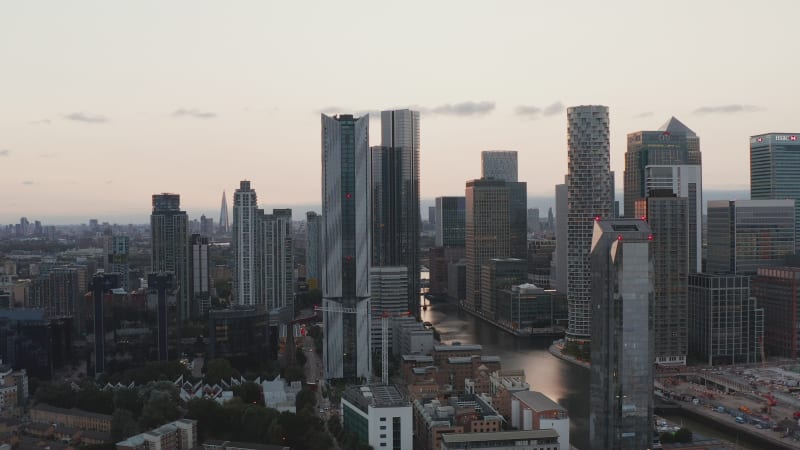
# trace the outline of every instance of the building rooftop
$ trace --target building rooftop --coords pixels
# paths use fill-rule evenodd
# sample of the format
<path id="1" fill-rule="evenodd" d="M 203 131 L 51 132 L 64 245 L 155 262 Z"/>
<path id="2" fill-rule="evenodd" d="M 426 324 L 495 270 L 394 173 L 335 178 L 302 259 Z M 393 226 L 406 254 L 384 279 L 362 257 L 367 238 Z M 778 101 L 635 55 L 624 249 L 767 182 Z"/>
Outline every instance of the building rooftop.
<path id="1" fill-rule="evenodd" d="M 100 419 L 105 420 L 112 420 L 112 416 L 110 415 L 90 412 L 75 408 L 68 409 L 56 407 L 44 403 L 40 403 L 30 409 L 33 411 L 44 411 L 54 413 Z"/>
<path id="2" fill-rule="evenodd" d="M 482 346 L 478 344 L 468 344 L 464 345 L 455 343 L 452 345 L 435 345 L 433 349 L 437 352 L 444 352 L 451 351 L 455 352 L 472 351 L 482 351 Z"/>
<path id="3" fill-rule="evenodd" d="M 365 385 L 348 387 L 343 394 L 343 399 L 356 406 L 366 413 L 370 407 L 377 408 L 400 407 L 409 405 L 410 403 L 394 385 Z"/>
<path id="4" fill-rule="evenodd" d="M 433 363 L 433 357 L 428 355 L 416 355 L 413 354 L 409 355 L 402 355 L 402 360 L 405 362 L 412 362 Z"/>
<path id="5" fill-rule="evenodd" d="M 446 443 L 461 443 L 490 441 L 507 441 L 514 440 L 535 439 L 558 438 L 558 433 L 553 429 L 545 429 L 541 430 L 513 431 L 474 433 L 442 434 L 442 440 Z"/>
<path id="6" fill-rule="evenodd" d="M 539 412 L 556 410 L 566 412 L 566 409 L 540 392 L 534 391 L 519 391 L 511 394 L 527 405 L 532 409 Z"/>
<path id="7" fill-rule="evenodd" d="M 677 133 L 684 133 L 690 137 L 697 137 L 696 133 L 690 129 L 683 123 L 673 116 L 656 131 L 660 131 L 669 132 L 670 134 Z"/>

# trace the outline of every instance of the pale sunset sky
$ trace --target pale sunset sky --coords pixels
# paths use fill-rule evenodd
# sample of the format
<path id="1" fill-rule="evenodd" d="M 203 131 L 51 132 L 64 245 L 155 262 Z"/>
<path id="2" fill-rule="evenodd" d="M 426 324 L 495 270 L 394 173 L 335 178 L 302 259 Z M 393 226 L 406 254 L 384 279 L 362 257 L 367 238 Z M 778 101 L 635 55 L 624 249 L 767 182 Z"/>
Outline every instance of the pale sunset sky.
<path id="1" fill-rule="evenodd" d="M 463 195 L 465 180 L 479 177 L 481 150 L 504 149 L 519 151 L 519 176 L 532 196 L 550 196 L 566 172 L 566 106 L 601 103 L 610 107 L 612 168 L 621 191 L 627 133 L 657 128 L 674 115 L 700 135 L 705 189 L 749 189 L 749 136 L 765 132 L 800 132 L 799 1 L 403 1 L 126 1 L 0 0 L 0 224 L 17 223 L 22 215 L 46 224 L 87 222 L 89 218 L 112 222 L 147 222 L 152 193 L 177 192 L 192 219 L 204 213 L 217 220 L 222 190 L 231 195 L 241 179 L 250 179 L 264 208 L 294 205 L 296 219 L 320 203 L 320 112 L 357 113 L 409 107 L 421 110 L 421 196 Z M 380 142 L 379 116 L 370 116 L 372 144 Z"/>

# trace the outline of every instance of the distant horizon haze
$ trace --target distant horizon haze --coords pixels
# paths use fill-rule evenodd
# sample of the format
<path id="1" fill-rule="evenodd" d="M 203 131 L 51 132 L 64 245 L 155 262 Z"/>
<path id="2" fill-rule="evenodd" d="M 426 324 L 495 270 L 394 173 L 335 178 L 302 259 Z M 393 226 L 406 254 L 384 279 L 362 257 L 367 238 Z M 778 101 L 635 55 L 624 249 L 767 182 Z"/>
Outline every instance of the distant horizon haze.
<path id="1" fill-rule="evenodd" d="M 370 114 L 370 144 L 380 144 L 380 110 L 411 108 L 420 111 L 420 193 L 427 200 L 444 195 L 463 195 L 466 180 L 479 178 L 482 150 L 517 150 L 520 181 L 526 181 L 530 196 L 549 196 L 567 173 L 566 108 L 581 105 L 606 105 L 610 112 L 611 168 L 621 191 L 628 133 L 657 129 L 674 115 L 700 136 L 704 189 L 746 189 L 749 185 L 749 136 L 775 131 L 799 133 L 797 88 L 796 25 L 800 4 L 795 0 L 726 3 L 673 0 L 669 5 L 633 0 L 570 3 L 511 0 L 500 2 L 407 0 L 399 4 L 358 0 L 347 2 L 218 2 L 203 0 L 112 2 L 98 0 L 5 2 L 0 17 L 0 60 L 3 68 L 0 94 L 0 224 L 17 223 L 21 216 L 59 223 L 91 217 L 143 220 L 149 214 L 151 194 L 177 192 L 192 218 L 204 213 L 217 220 L 221 190 L 231 195 L 241 179 L 250 179 L 262 205 L 315 205 L 321 203 L 321 114 Z"/>
<path id="2" fill-rule="evenodd" d="M 101 223 L 106 223 L 119 225 L 132 224 L 137 225 L 148 224 L 151 210 L 149 209 L 141 213 L 110 212 L 104 215 L 100 214 L 84 216 L 80 215 L 57 215 L 36 217 L 28 215 L 23 215 L 9 222 L 0 222 L 0 226 L 18 223 L 21 217 L 26 217 L 29 221 L 40 220 L 43 225 L 73 225 L 88 224 L 90 219 L 96 219 Z M 259 202 L 259 207 L 268 210 L 283 208 L 292 208 L 292 221 L 305 221 L 305 214 L 310 210 L 321 214 L 321 204 L 304 203 L 296 204 L 269 204 Z M 709 200 L 738 200 L 749 199 L 749 189 L 727 190 L 713 190 L 704 190 L 704 211 Z M 540 195 L 528 196 L 528 208 L 540 208 L 540 218 L 545 219 L 551 206 L 555 217 L 555 194 L 551 196 Z M 213 219 L 216 227 L 219 220 L 219 206 L 213 211 L 208 208 L 187 208 L 182 204 L 181 209 L 187 212 L 189 220 L 199 220 L 202 215 Z M 421 221 L 427 221 L 427 215 L 428 207 L 435 206 L 435 198 L 422 198 L 420 202 Z M 623 192 L 617 190 L 615 198 L 622 204 Z M 229 208 L 229 219 L 231 213 Z"/>

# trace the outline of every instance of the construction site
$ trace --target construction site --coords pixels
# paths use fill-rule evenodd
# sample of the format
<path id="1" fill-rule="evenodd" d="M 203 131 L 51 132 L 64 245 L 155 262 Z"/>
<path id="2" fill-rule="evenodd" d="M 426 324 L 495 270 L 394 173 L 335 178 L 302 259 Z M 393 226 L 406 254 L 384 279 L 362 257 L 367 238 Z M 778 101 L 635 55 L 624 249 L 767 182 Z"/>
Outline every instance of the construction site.
<path id="1" fill-rule="evenodd" d="M 800 448 L 800 370 L 800 365 L 793 363 L 700 369 L 682 368 L 659 371 L 656 376 L 655 395 L 664 408 L 679 408 L 709 419 L 718 424 L 754 435 L 776 444 L 783 443 L 778 448 Z"/>

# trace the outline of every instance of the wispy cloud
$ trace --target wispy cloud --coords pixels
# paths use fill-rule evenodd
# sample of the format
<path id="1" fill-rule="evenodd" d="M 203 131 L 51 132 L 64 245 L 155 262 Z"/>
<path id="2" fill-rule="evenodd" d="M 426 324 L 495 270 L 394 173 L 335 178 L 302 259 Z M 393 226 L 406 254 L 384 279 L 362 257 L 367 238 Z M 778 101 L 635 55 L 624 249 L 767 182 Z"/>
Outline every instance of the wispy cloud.
<path id="1" fill-rule="evenodd" d="M 6 157 L 10 156 L 11 151 L 8 149 L 0 149 L 0 157 Z"/>
<path id="2" fill-rule="evenodd" d="M 49 125 L 51 124 L 51 120 L 49 119 L 40 119 L 42 120 L 32 121 L 28 123 L 31 125 Z"/>
<path id="3" fill-rule="evenodd" d="M 415 105 L 387 108 L 384 110 L 410 109 L 425 114 L 434 115 L 446 115 L 460 117 L 478 116 L 485 115 L 491 112 L 495 109 L 495 102 L 489 101 L 473 102 L 472 100 L 453 104 L 445 104 L 433 107 Z M 328 115 L 339 114 L 352 114 L 359 117 L 363 116 L 367 114 L 374 115 L 380 115 L 381 110 L 375 109 L 358 109 L 335 106 L 330 106 L 321 109 L 317 112 Z"/>
<path id="4" fill-rule="evenodd" d="M 48 159 L 57 157 L 59 155 L 56 153 L 41 153 L 40 152 L 39 157 L 42 158 Z"/>
<path id="5" fill-rule="evenodd" d="M 637 114 L 632 117 L 636 118 L 645 118 L 653 116 L 653 112 L 648 111 L 646 112 L 642 112 Z"/>
<path id="6" fill-rule="evenodd" d="M 97 124 L 109 122 L 105 116 L 101 115 L 86 114 L 81 112 L 76 112 L 62 116 L 68 120 L 89 123 Z"/>
<path id="7" fill-rule="evenodd" d="M 489 114 L 495 109 L 495 102 L 491 101 L 484 101 L 476 102 L 470 101 L 460 102 L 460 103 L 440 105 L 429 109 L 427 108 L 419 108 L 420 112 L 461 117 L 478 116 Z"/>
<path id="8" fill-rule="evenodd" d="M 21 183 L 24 185 L 33 185 L 34 183 L 35 182 L 28 180 L 26 180 Z"/>
<path id="9" fill-rule="evenodd" d="M 542 107 L 531 105 L 521 105 L 516 108 L 515 112 L 517 115 L 535 119 L 542 117 L 548 117 L 560 114 L 564 111 L 564 106 L 562 102 L 557 101 L 549 105 Z"/>
<path id="10" fill-rule="evenodd" d="M 209 119 L 216 118 L 217 114 L 213 112 L 203 111 L 196 109 L 192 108 L 188 109 L 184 108 L 181 108 L 174 111 L 171 115 L 174 117 L 187 117 L 201 119 Z"/>
<path id="11" fill-rule="evenodd" d="M 726 114 L 743 113 L 763 111 L 765 108 L 756 105 L 736 104 L 727 104 L 729 105 L 707 106 L 703 106 L 694 110 L 694 114 Z"/>

